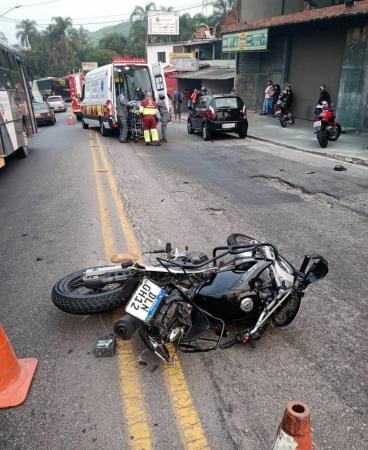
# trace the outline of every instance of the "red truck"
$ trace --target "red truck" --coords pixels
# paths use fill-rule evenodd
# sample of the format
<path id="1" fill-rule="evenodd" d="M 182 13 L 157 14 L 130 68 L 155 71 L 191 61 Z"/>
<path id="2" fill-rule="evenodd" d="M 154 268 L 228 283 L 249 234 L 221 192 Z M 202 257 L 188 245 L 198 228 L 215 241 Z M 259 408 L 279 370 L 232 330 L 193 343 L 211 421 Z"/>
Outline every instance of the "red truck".
<path id="1" fill-rule="evenodd" d="M 82 94 L 82 90 L 84 82 L 85 75 L 81 72 L 77 73 L 69 74 L 69 80 L 70 92 L 72 108 L 73 113 L 76 115 L 77 120 L 81 120 L 81 112 L 80 97 Z"/>

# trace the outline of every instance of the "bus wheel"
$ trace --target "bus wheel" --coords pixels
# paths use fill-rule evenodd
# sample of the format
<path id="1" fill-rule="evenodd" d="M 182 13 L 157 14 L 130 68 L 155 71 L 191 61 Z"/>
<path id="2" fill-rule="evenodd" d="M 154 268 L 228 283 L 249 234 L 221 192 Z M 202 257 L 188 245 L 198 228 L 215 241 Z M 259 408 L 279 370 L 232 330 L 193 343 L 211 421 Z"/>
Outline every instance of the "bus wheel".
<path id="1" fill-rule="evenodd" d="M 28 130 L 27 126 L 25 122 L 23 122 L 23 142 L 24 140 L 23 146 L 19 148 L 18 153 L 19 156 L 23 158 L 25 158 L 28 156 L 29 152 L 29 139 Z"/>

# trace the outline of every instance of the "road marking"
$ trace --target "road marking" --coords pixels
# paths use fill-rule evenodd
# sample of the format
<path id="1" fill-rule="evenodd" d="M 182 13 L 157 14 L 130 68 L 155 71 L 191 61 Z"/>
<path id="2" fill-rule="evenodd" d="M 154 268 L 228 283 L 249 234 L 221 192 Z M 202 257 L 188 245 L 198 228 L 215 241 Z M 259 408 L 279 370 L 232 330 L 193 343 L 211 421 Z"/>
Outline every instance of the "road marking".
<path id="1" fill-rule="evenodd" d="M 136 360 L 131 343 L 124 341 L 118 341 L 118 363 L 121 393 L 123 404 L 123 409 L 130 441 L 126 444 L 133 450 L 152 450 L 152 443 L 149 425 L 147 419 L 143 396 L 140 385 L 140 378 Z M 112 230 L 103 187 L 99 170 L 96 153 L 99 148 L 97 145 L 91 145 L 95 141 L 91 137 L 92 133 L 90 131 L 90 147 L 92 157 L 92 161 L 95 174 L 97 195 L 104 243 L 105 257 L 108 262 L 112 255 L 116 252 L 115 245 L 116 245 Z M 108 173 L 109 178 L 112 173 Z"/>
<path id="2" fill-rule="evenodd" d="M 178 357 L 171 351 L 175 364 L 173 367 L 163 363 L 162 367 L 167 388 L 169 392 L 172 406 L 176 419 L 178 430 L 180 434 L 183 446 L 187 450 L 200 450 L 209 449 L 206 437 L 196 410 Z M 102 163 L 109 171 L 107 175 L 110 187 L 119 216 L 121 228 L 126 240 L 129 252 L 136 257 L 136 259 L 143 260 L 138 242 L 130 226 L 129 221 L 122 202 L 117 183 L 112 173 L 111 168 L 106 156 L 101 138 L 97 134 L 97 140 L 101 144 L 98 148 Z M 133 353 L 129 353 L 129 357 L 135 358 Z"/>

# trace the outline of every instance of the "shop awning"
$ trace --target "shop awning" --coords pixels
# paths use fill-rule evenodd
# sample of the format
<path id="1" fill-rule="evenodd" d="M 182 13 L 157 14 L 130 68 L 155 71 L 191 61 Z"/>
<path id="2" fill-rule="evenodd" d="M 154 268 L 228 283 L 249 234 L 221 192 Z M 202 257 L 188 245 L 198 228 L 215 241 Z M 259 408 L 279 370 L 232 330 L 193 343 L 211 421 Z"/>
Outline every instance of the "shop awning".
<path id="1" fill-rule="evenodd" d="M 211 68 L 200 69 L 200 70 L 193 72 L 182 72 L 175 75 L 175 78 L 181 79 L 208 80 L 224 80 L 231 79 L 235 77 L 235 69 L 224 69 L 211 67 Z"/>

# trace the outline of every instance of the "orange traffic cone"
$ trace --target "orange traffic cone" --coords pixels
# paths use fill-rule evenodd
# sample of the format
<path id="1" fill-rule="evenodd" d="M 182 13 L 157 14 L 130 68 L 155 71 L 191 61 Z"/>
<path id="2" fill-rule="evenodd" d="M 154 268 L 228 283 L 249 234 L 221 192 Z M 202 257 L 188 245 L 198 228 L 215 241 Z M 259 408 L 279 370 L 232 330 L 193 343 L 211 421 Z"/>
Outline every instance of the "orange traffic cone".
<path id="1" fill-rule="evenodd" d="M 68 115 L 67 122 L 68 125 L 74 125 L 75 121 L 73 114 L 69 113 Z"/>
<path id="2" fill-rule="evenodd" d="M 300 450 L 312 450 L 312 437 L 310 415 L 310 411 L 308 406 L 301 402 L 294 402 L 288 402 L 279 428 L 273 450 L 291 449 Z"/>
<path id="3" fill-rule="evenodd" d="M 0 408 L 6 408 L 16 406 L 24 402 L 27 396 L 38 361 L 36 358 L 17 359 L 13 349 L 5 333 L 4 327 L 0 324 Z"/>

